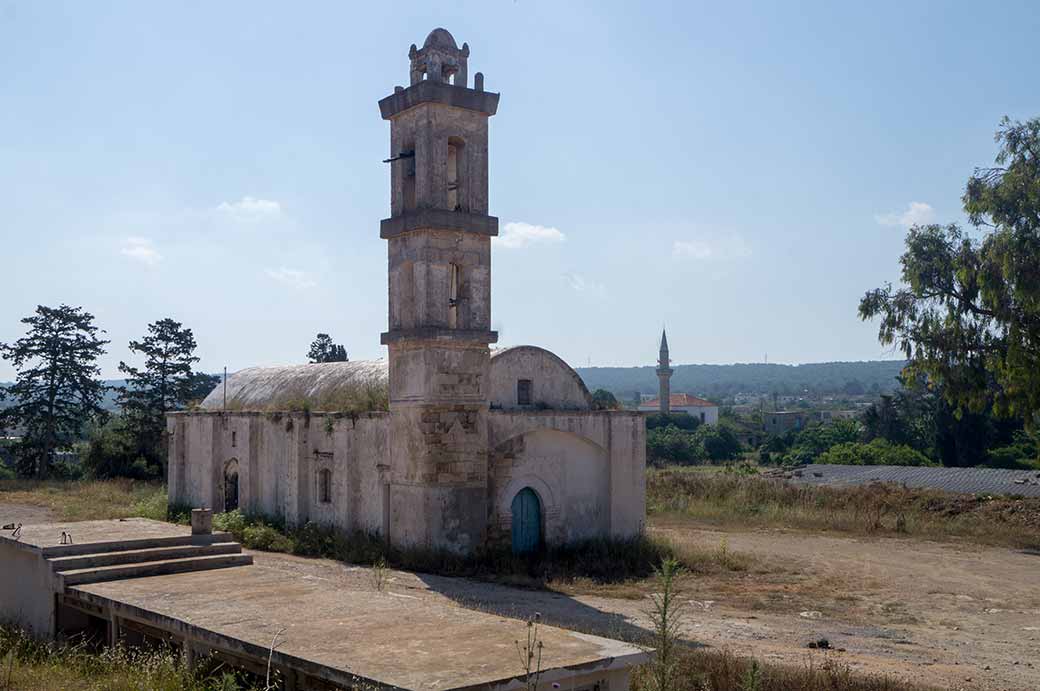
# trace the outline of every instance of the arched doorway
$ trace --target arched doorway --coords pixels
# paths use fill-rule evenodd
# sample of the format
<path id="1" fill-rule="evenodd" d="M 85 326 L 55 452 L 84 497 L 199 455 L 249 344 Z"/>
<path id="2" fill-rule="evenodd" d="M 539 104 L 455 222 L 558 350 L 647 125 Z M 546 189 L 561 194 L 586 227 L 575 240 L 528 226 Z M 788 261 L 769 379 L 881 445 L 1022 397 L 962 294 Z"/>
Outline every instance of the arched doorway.
<path id="1" fill-rule="evenodd" d="M 511 527 L 512 549 L 515 554 L 525 554 L 537 551 L 541 545 L 542 531 L 542 514 L 541 503 L 536 493 L 529 487 L 524 487 L 512 500 L 511 507 L 512 523 Z"/>
<path id="2" fill-rule="evenodd" d="M 239 480 L 238 463 L 236 459 L 232 459 L 225 465 L 224 474 L 223 490 L 224 498 L 224 511 L 232 511 L 238 509 L 239 505 Z"/>

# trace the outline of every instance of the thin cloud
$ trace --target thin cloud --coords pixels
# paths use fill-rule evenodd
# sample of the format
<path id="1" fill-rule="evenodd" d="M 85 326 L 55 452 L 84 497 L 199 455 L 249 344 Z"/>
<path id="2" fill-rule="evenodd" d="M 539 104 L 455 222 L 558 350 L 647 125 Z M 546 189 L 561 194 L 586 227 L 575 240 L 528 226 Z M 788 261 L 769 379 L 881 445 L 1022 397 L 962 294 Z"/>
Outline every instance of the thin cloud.
<path id="1" fill-rule="evenodd" d="M 245 196 L 236 202 L 222 202 L 215 209 L 218 213 L 241 221 L 254 221 L 267 220 L 279 217 L 282 213 L 280 202 L 264 199 Z"/>
<path id="2" fill-rule="evenodd" d="M 162 260 L 162 256 L 154 247 L 151 240 L 143 237 L 128 237 L 120 251 L 121 254 L 132 259 L 148 266 L 154 266 Z"/>
<path id="3" fill-rule="evenodd" d="M 751 255 L 751 249 L 741 236 L 734 234 L 715 238 L 698 238 L 687 240 L 674 240 L 672 247 L 672 257 L 678 259 L 691 259 L 700 261 L 721 260 L 728 260 L 742 258 Z"/>
<path id="4" fill-rule="evenodd" d="M 602 284 L 591 280 L 579 274 L 570 273 L 566 273 L 562 276 L 569 286 L 575 291 L 579 293 L 593 295 L 604 295 L 606 292 L 606 287 Z"/>
<path id="5" fill-rule="evenodd" d="M 316 287 L 318 282 L 309 274 L 303 271 L 284 267 L 276 269 L 266 269 L 265 273 L 270 278 L 288 287 L 299 290 L 304 290 Z"/>
<path id="6" fill-rule="evenodd" d="M 886 226 L 891 226 L 908 228 L 915 225 L 925 225 L 933 222 L 935 217 L 934 209 L 927 203 L 914 201 L 909 203 L 908 208 L 902 213 L 892 213 L 875 215 L 875 219 L 878 224 Z"/>
<path id="7" fill-rule="evenodd" d="M 505 225 L 501 234 L 495 240 L 497 246 L 506 249 L 517 249 L 539 244 L 555 244 L 565 241 L 565 235 L 555 227 L 536 225 L 523 222 L 510 222 Z"/>

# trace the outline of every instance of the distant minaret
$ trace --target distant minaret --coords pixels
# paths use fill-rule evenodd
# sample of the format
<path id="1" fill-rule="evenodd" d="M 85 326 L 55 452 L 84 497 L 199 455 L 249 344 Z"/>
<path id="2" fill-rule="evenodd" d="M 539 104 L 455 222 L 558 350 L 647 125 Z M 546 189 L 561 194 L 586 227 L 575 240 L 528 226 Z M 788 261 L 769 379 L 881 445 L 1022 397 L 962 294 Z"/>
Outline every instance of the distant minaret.
<path id="1" fill-rule="evenodd" d="M 673 372 L 670 366 L 670 361 L 666 333 L 663 329 L 660 347 L 658 365 L 656 371 L 659 378 L 659 397 L 660 413 L 665 414 L 670 414 L 670 378 Z"/>

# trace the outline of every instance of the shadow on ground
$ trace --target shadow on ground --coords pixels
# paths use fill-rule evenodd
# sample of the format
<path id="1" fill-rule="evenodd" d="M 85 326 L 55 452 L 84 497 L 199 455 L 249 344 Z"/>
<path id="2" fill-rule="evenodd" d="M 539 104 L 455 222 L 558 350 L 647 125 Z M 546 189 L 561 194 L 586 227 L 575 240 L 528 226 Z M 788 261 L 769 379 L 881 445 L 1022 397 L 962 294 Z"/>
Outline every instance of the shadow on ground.
<path id="1" fill-rule="evenodd" d="M 643 645 L 648 644 L 652 638 L 651 629 L 623 615 L 604 611 L 567 595 L 551 591 L 524 589 L 466 579 L 417 573 L 413 575 L 431 591 L 441 595 L 464 607 L 507 617 L 525 620 L 539 614 L 541 623 L 586 633 Z M 690 643 L 695 647 L 706 647 L 698 643 Z"/>

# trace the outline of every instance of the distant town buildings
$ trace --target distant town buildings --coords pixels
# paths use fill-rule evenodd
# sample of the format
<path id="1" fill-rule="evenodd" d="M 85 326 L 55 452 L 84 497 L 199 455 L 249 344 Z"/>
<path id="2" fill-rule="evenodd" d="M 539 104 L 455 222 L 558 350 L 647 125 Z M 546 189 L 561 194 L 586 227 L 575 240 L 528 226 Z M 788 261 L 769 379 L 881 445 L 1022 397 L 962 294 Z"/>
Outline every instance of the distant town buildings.
<path id="1" fill-rule="evenodd" d="M 684 393 L 678 393 L 669 395 L 669 409 L 672 414 L 685 413 L 697 418 L 703 423 L 713 425 L 718 424 L 719 414 L 719 408 L 715 403 Z M 638 410 L 646 412 L 660 412 L 661 402 L 659 398 L 654 398 L 640 405 Z"/>
<path id="2" fill-rule="evenodd" d="M 803 410 L 799 411 L 762 411 L 763 430 L 770 435 L 779 435 L 794 430 L 799 430 L 814 422 L 828 423 L 840 419 L 855 419 L 861 412 L 854 410 Z"/>

